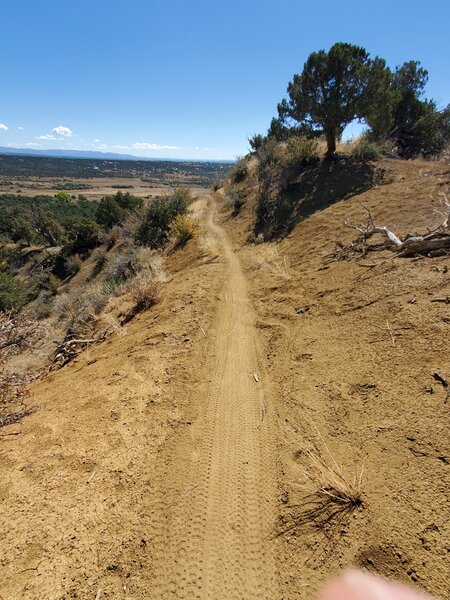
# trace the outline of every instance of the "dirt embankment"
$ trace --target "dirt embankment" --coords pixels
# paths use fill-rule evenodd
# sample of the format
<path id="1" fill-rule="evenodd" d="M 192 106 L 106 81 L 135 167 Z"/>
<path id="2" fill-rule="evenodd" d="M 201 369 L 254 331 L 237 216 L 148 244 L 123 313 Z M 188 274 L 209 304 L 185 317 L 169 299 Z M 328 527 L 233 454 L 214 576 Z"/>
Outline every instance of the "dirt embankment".
<path id="1" fill-rule="evenodd" d="M 440 193 L 450 181 L 449 165 L 419 161 L 408 162 L 388 160 L 381 162 L 384 183 L 357 192 L 327 208 L 318 196 L 316 206 L 309 206 L 305 217 L 299 202 L 298 223 L 288 236 L 271 244 L 245 245 L 254 223 L 255 192 L 251 192 L 240 217 L 228 218 L 227 227 L 241 243 L 240 256 L 250 279 L 251 298 L 258 316 L 257 326 L 264 342 L 277 417 L 280 518 L 277 557 L 283 599 L 310 598 L 323 581 L 345 566 L 354 565 L 406 582 L 445 599 L 449 594 L 446 563 L 450 546 L 449 513 L 449 392 L 434 376 L 435 372 L 450 382 L 449 343 L 450 305 L 432 300 L 450 296 L 449 257 L 407 259 L 393 258 L 389 251 L 370 253 L 365 259 L 330 263 L 326 257 L 333 252 L 336 239 L 348 243 L 356 232 L 344 227 L 345 220 L 364 223 L 367 215 L 361 203 L 371 209 L 376 223 L 387 226 L 400 234 L 422 232 L 442 222 Z M 310 508 L 318 508 L 316 490 L 333 484 L 338 466 L 351 489 L 361 484 L 363 506 L 340 510 L 327 522 L 328 513 L 307 513 Z M 326 192 L 326 182 L 321 182 L 321 198 Z"/>
<path id="2" fill-rule="evenodd" d="M 448 258 L 394 259 L 388 252 L 374 253 L 359 261 L 328 262 L 335 240 L 349 241 L 354 233 L 343 226 L 345 219 L 364 220 L 361 201 L 371 208 L 377 223 L 388 225 L 399 234 L 437 223 L 438 192 L 450 175 L 441 163 L 384 161 L 384 185 L 368 185 L 331 206 L 309 204 L 307 217 L 297 212 L 290 235 L 275 243 L 253 245 L 245 243 L 254 223 L 254 191 L 236 219 L 224 210 L 217 224 L 203 217 L 202 236 L 168 258 L 167 268 L 173 279 L 165 286 L 162 302 L 130 323 L 122 337 L 114 337 L 80 356 L 78 360 L 33 387 L 35 411 L 23 424 L 2 429 L 0 598 L 30 600 L 182 598 L 186 597 L 307 600 L 322 583 L 342 567 L 356 565 L 408 582 L 443 598 L 448 596 L 445 567 L 449 549 L 447 392 L 434 375 L 450 380 L 448 354 L 449 305 L 431 300 L 449 295 Z M 339 485 L 350 501 L 336 502 Z M 316 197 L 320 201 L 327 188 L 321 185 Z"/>
<path id="3" fill-rule="evenodd" d="M 197 368 L 204 363 L 209 351 L 205 341 L 214 317 L 216 301 L 224 276 L 214 240 L 205 232 L 199 238 L 168 257 L 166 264 L 171 281 L 165 285 L 162 301 L 153 309 L 135 318 L 123 333 L 82 354 L 76 361 L 33 386 L 32 403 L 37 410 L 20 425 L 9 426 L 0 432 L 1 469 L 0 598 L 11 600 L 54 600 L 106 598 L 150 598 L 154 582 L 156 561 L 152 547 L 152 537 L 156 516 L 150 511 L 158 483 L 155 465 L 162 456 L 162 447 L 189 427 L 196 409 L 192 402 L 204 384 L 195 375 Z"/>

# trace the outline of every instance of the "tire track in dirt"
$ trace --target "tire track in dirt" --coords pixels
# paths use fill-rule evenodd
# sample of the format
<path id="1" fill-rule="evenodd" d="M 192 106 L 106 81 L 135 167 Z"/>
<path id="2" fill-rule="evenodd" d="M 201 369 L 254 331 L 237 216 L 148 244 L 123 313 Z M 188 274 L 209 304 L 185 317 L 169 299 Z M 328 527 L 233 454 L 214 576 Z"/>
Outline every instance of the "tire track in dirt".
<path id="1" fill-rule="evenodd" d="M 189 459 L 182 455 L 168 467 L 168 476 L 180 492 L 175 503 L 159 507 L 166 515 L 166 526 L 156 545 L 160 572 L 156 579 L 153 598 L 239 599 L 244 600 L 276 598 L 274 569 L 270 537 L 275 521 L 275 489 L 272 472 L 270 423 L 267 419 L 263 377 L 257 382 L 253 376 L 258 370 L 258 345 L 253 312 L 248 296 L 247 281 L 225 231 L 214 223 L 215 203 L 211 200 L 205 223 L 208 230 L 218 241 L 227 266 L 226 282 L 218 306 L 209 391 L 195 427 L 195 440 Z M 167 502 L 167 494 L 160 503 Z"/>

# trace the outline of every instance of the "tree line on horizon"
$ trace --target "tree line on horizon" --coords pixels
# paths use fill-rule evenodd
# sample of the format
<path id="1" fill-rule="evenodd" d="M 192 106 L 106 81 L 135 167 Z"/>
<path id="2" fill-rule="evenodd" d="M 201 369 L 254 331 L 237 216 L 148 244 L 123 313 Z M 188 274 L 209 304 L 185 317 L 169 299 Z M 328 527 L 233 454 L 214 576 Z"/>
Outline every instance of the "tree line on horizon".
<path id="1" fill-rule="evenodd" d="M 248 140 L 252 150 L 257 152 L 268 140 L 285 141 L 294 136 L 309 138 L 324 137 L 327 145 L 327 156 L 332 157 L 336 151 L 336 143 L 341 137 L 346 126 L 356 120 L 365 124 L 367 128 L 364 134 L 369 141 L 381 143 L 390 142 L 399 156 L 406 158 L 421 155 L 428 157 L 439 155 L 450 141 L 450 104 L 440 111 L 435 101 L 424 97 L 425 86 L 428 80 L 428 71 L 422 67 L 419 61 L 411 60 L 391 70 L 384 59 L 379 57 L 372 58 L 363 47 L 340 42 L 333 45 L 328 51 L 322 50 L 310 54 L 300 74 L 295 74 L 287 89 L 287 96 L 277 106 L 278 116 L 273 118 L 266 135 L 256 134 Z"/>

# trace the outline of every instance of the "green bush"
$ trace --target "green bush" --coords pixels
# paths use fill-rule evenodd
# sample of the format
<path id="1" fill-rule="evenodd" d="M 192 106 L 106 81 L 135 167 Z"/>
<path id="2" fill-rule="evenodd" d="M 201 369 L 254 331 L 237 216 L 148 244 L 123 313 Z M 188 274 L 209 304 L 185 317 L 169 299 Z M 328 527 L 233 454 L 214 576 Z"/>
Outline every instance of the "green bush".
<path id="1" fill-rule="evenodd" d="M 132 195 L 128 192 L 123 192 L 119 191 L 115 194 L 114 198 L 117 203 L 123 210 L 128 211 L 134 211 L 142 207 L 143 202 L 141 198 L 136 197 Z"/>
<path id="2" fill-rule="evenodd" d="M 142 223 L 138 228 L 135 237 L 137 242 L 142 245 L 155 249 L 164 247 L 168 242 L 170 234 L 170 225 L 178 215 L 182 215 L 186 213 L 187 209 L 187 203 L 190 198 L 189 190 L 181 189 L 175 191 L 171 197 L 164 199 L 156 199 L 149 207 Z"/>
<path id="3" fill-rule="evenodd" d="M 100 244 L 100 232 L 98 224 L 95 221 L 84 219 L 73 218 L 66 220 L 65 225 L 70 241 L 64 248 L 65 252 L 70 255 L 75 254 L 86 254 Z"/>
<path id="4" fill-rule="evenodd" d="M 19 279 L 7 271 L 0 271 L 0 310 L 4 311 L 13 309 L 14 310 L 19 310 L 28 302 L 34 293 L 34 289 L 28 284 Z"/>
<path id="5" fill-rule="evenodd" d="M 284 161 L 286 168 L 297 168 L 311 163 L 318 159 L 318 144 L 317 140 L 303 137 L 291 136 L 287 143 L 286 156 Z"/>
<path id="6" fill-rule="evenodd" d="M 55 194 L 55 199 L 63 203 L 67 203 L 70 202 L 70 195 L 68 192 L 64 191 L 59 191 L 59 192 Z M 57 188 L 60 189 L 62 188 Z"/>
<path id="7" fill-rule="evenodd" d="M 53 307 L 53 299 L 51 298 L 42 297 L 37 300 L 36 301 L 33 307 L 33 314 L 35 318 L 39 320 L 47 318 L 51 316 Z"/>
<path id="8" fill-rule="evenodd" d="M 368 160 L 376 160 L 380 158 L 383 154 L 383 146 L 379 143 L 365 139 L 364 138 L 357 142 L 354 148 L 353 153 L 355 157 L 361 160 L 367 161 Z"/>
<path id="9" fill-rule="evenodd" d="M 97 209 L 95 217 L 96 221 L 106 229 L 111 229 L 114 225 L 118 225 L 122 222 L 124 215 L 124 210 L 117 202 L 113 196 L 106 196 L 101 199 Z"/>

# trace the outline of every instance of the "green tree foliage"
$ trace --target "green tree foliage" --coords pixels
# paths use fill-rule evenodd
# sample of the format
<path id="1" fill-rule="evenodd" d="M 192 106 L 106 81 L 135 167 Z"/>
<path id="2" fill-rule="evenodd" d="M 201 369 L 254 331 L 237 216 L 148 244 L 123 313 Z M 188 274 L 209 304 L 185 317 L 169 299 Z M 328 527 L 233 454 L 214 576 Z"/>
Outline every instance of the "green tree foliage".
<path id="1" fill-rule="evenodd" d="M 16 210 L 9 213 L 6 211 L 0 210 L 0 238 L 5 241 L 9 241 L 17 243 L 24 243 L 30 245 L 36 238 L 35 232 L 29 220 L 27 220 L 21 212 Z"/>
<path id="2" fill-rule="evenodd" d="M 72 217 L 65 222 L 65 226 L 68 234 L 69 242 L 63 250 L 69 255 L 78 254 L 85 254 L 96 247 L 100 244 L 100 230 L 98 225 L 94 220 L 82 219 Z"/>
<path id="3" fill-rule="evenodd" d="M 44 239 L 47 244 L 51 246 L 55 246 L 64 241 L 65 237 L 64 234 L 64 230 L 60 223 L 54 218 L 50 212 L 43 209 L 37 205 L 32 205 L 30 212 L 30 221 L 34 229 L 40 237 Z"/>
<path id="4" fill-rule="evenodd" d="M 12 310 L 17 310 L 23 307 L 30 299 L 33 294 L 33 289 L 30 288 L 30 285 L 22 281 L 7 271 L 0 271 L 0 310 L 4 311 L 14 309 Z"/>
<path id="5" fill-rule="evenodd" d="M 284 141 L 288 139 L 292 133 L 292 130 L 286 126 L 283 118 L 277 117 L 279 118 L 272 118 L 270 125 L 267 132 L 267 139 L 273 139 L 277 141 Z"/>
<path id="6" fill-rule="evenodd" d="M 346 125 L 356 119 L 364 118 L 373 99 L 367 93 L 373 69 L 379 70 L 385 68 L 384 61 L 377 59 L 375 65 L 364 48 L 345 43 L 337 43 L 327 52 L 323 50 L 312 53 L 308 58 L 300 75 L 295 74 L 288 86 L 288 100 L 284 99 L 278 106 L 279 117 L 284 124 L 294 121 L 300 133 L 306 133 L 310 135 L 325 135 L 327 143 L 327 155 L 334 155 L 336 148 L 336 140 L 341 134 Z"/>
<path id="7" fill-rule="evenodd" d="M 128 213 L 139 209 L 142 205 L 142 199 L 132 196 L 129 192 L 125 192 L 118 191 L 115 195 L 102 197 L 96 212 L 96 221 L 106 229 L 111 229 L 113 226 L 121 224 Z"/>
<path id="8" fill-rule="evenodd" d="M 367 140 L 376 143 L 381 147 L 394 147 L 400 156 L 409 157 L 421 154 L 426 157 L 440 154 L 450 142 L 450 105 L 439 111 L 435 101 L 423 98 L 429 73 L 416 61 L 408 61 L 392 72 L 382 58 L 376 57 L 372 59 L 364 48 L 346 43 L 335 43 L 328 52 L 323 50 L 310 54 L 300 74 L 295 74 L 287 89 L 288 95 L 278 106 L 278 118 L 273 118 L 266 136 L 255 134 L 249 141 L 252 152 L 258 153 L 272 140 L 285 143 L 293 136 L 311 138 L 324 135 L 327 143 L 327 156 L 335 153 L 337 141 L 348 124 L 356 119 L 368 125 Z"/>
<path id="9" fill-rule="evenodd" d="M 263 135 L 261 134 L 254 134 L 253 136 L 248 139 L 249 144 L 252 151 L 257 151 L 261 148 L 264 143 L 265 139 Z"/>
<path id="10" fill-rule="evenodd" d="M 59 191 L 55 196 L 56 199 L 61 202 L 66 203 L 70 202 L 70 195 L 68 192 L 64 191 Z"/>
<path id="11" fill-rule="evenodd" d="M 407 157 L 413 156 L 420 153 L 427 156 L 439 153 L 450 139 L 450 123 L 449 108 L 439 112 L 433 100 L 422 99 L 428 78 L 428 72 L 420 66 L 420 61 L 409 61 L 396 69 L 392 78 L 392 89 L 395 96 L 395 101 L 392 125 L 387 135 L 395 141 L 400 155 Z"/>
<path id="12" fill-rule="evenodd" d="M 142 207 L 142 199 L 132 195 L 128 192 L 123 192 L 119 191 L 115 194 L 114 198 L 117 203 L 123 210 L 128 211 L 133 211 L 137 210 Z"/>
<path id="13" fill-rule="evenodd" d="M 186 213 L 190 194 L 188 190 L 181 188 L 174 193 L 171 197 L 163 199 L 161 198 L 154 201 L 149 207 L 142 223 L 136 233 L 136 240 L 139 244 L 150 247 L 155 249 L 164 247 L 168 242 L 170 235 L 170 226 L 176 217 Z"/>
<path id="14" fill-rule="evenodd" d="M 117 202 L 113 196 L 105 196 L 100 200 L 95 217 L 97 222 L 98 223 L 107 229 L 109 229 L 116 225 L 119 225 L 122 221 L 124 217 L 125 211 Z"/>

